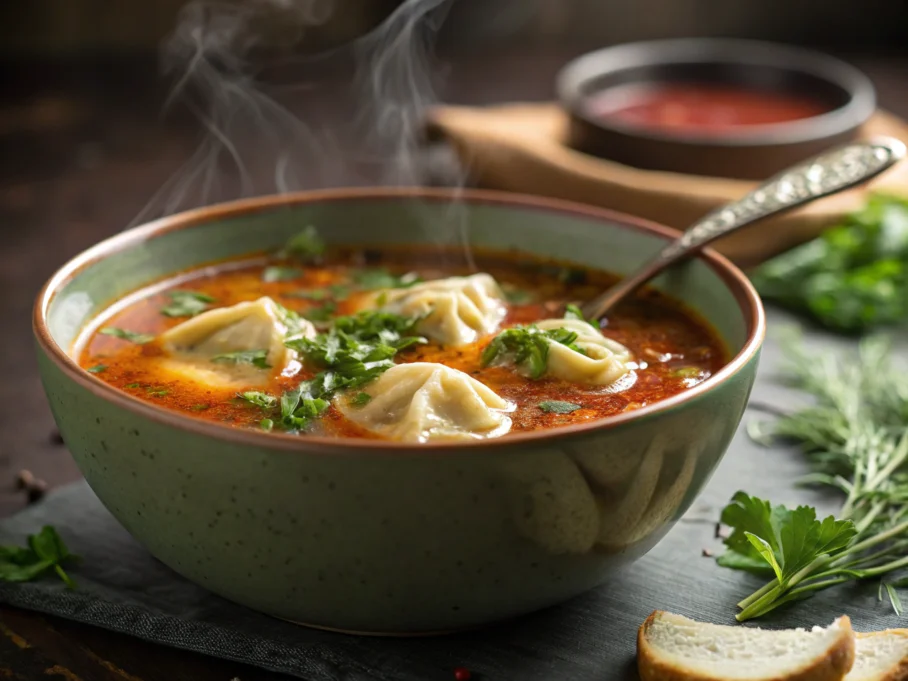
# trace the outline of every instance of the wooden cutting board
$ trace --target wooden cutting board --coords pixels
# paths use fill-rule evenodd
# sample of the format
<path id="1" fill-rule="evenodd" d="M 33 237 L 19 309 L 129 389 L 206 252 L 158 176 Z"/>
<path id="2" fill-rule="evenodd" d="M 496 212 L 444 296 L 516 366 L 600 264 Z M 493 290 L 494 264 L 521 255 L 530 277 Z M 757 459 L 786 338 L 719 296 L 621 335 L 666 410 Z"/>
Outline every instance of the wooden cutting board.
<path id="1" fill-rule="evenodd" d="M 755 182 L 638 169 L 578 152 L 564 145 L 568 117 L 558 105 L 550 103 L 504 105 L 486 108 L 440 106 L 429 113 L 428 135 L 449 141 L 479 187 L 559 198 L 605 207 L 683 229 L 710 211 L 745 194 L 755 186 Z M 869 190 L 908 193 L 908 162 L 904 161 L 869 184 L 810 204 L 804 208 L 764 221 L 717 241 L 714 247 L 741 266 L 749 267 L 812 238 L 862 204 Z M 889 135 L 908 142 L 908 122 L 881 110 L 863 128 L 860 136 Z"/>

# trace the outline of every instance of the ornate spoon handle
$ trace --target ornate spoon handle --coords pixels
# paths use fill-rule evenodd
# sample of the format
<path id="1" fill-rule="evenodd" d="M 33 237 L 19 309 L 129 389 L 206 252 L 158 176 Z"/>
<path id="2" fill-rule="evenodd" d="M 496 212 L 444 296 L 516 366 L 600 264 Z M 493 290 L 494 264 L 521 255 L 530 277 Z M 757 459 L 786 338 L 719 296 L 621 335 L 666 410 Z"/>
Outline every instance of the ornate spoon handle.
<path id="1" fill-rule="evenodd" d="M 638 270 L 582 307 L 585 316 L 590 319 L 599 319 L 614 305 L 670 265 L 690 255 L 714 240 L 761 219 L 801 206 L 815 200 L 844 190 L 867 181 L 892 166 L 906 154 L 905 144 L 895 139 L 882 137 L 865 142 L 849 144 L 827 152 L 784 171 L 769 180 L 739 200 L 713 211 L 691 227 Z"/>

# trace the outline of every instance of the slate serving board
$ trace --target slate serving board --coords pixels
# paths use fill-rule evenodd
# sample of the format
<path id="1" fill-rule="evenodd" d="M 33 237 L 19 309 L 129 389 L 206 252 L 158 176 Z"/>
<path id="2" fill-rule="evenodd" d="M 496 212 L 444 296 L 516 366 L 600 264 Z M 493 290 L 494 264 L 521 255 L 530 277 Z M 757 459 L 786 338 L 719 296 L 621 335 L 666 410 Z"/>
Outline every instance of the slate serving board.
<path id="1" fill-rule="evenodd" d="M 766 449 L 751 443 L 742 427 L 712 480 L 684 518 L 655 549 L 608 584 L 563 605 L 488 629 L 444 637 L 403 639 L 358 637 L 310 630 L 260 615 L 191 585 L 151 557 L 117 524 L 83 482 L 59 490 L 44 502 L 0 523 L 0 543 L 18 542 L 45 523 L 55 524 L 71 548 L 85 560 L 71 571 L 79 586 L 72 592 L 53 580 L 24 584 L 0 584 L 0 602 L 84 622 L 156 642 L 292 674 L 310 681 L 449 681 L 455 667 L 467 667 L 478 681 L 599 681 L 635 679 L 635 638 L 637 627 L 653 609 L 665 609 L 708 621 L 733 623 L 734 603 L 758 587 L 761 580 L 717 567 L 703 549 L 720 552 L 722 542 L 715 537 L 715 522 L 724 503 L 740 487 L 783 504 L 811 503 L 833 511 L 837 500 L 795 486 L 796 478 L 806 470 L 796 453 L 780 447 Z M 876 582 L 857 587 L 833 589 L 763 621 L 768 626 L 823 626 L 842 613 L 850 616 L 857 631 L 884 628 L 901 624 L 887 604 L 878 602 Z M 801 399 L 772 380 L 784 353 L 773 334 L 792 321 L 784 313 L 770 313 L 770 331 L 752 401 L 784 407 Z M 855 342 L 812 332 L 807 340 L 817 347 L 853 348 Z M 744 421 L 764 416 L 749 409 Z"/>

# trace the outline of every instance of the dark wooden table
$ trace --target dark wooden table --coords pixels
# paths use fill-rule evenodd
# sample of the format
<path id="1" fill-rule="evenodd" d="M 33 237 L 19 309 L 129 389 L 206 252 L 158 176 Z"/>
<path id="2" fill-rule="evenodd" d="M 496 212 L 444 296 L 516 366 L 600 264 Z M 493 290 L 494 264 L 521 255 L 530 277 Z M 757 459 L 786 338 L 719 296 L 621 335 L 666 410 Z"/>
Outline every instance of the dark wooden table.
<path id="1" fill-rule="evenodd" d="M 131 223 L 145 209 L 156 190 L 175 174 L 198 147 L 198 126 L 180 113 L 162 122 L 160 113 L 165 94 L 152 59 L 138 57 L 73 64 L 29 63 L 3 66 L 3 72 L 14 76 L 0 104 L 0 311 L 3 333 L 0 361 L 0 492 L 0 518 L 26 506 L 26 494 L 14 486 L 19 471 L 28 470 L 52 487 L 79 479 L 79 472 L 58 437 L 39 382 L 33 356 L 30 315 L 34 296 L 47 277 L 68 258 Z M 273 681 L 287 677 L 194 654 L 163 648 L 90 627 L 0 606 L 0 677 L 21 680 L 60 678 L 69 681 L 227 681 L 231 679 Z M 559 67 L 577 50 L 533 49 L 451 60 L 441 92 L 446 101 L 481 104 L 513 100 L 542 100 L 552 96 L 552 78 Z M 908 58 L 850 55 L 851 60 L 864 68 L 877 84 L 882 106 L 908 117 L 908 90 L 904 81 Z M 303 89 L 289 98 L 288 108 L 321 125 L 351 121 L 350 104 L 335 85 L 322 89 Z M 362 184 L 380 182 L 383 177 L 369 164 L 353 163 L 332 170 L 333 177 L 307 175 L 315 170 L 302 168 L 298 189 L 315 184 Z M 273 192 L 273 162 L 250 155 L 250 166 L 257 192 Z M 211 201 L 228 198 L 237 189 L 229 174 L 220 194 L 210 196 Z M 344 139 L 340 151 L 353 156 L 353 141 Z M 245 130 L 237 130 L 240 144 L 252 139 Z"/>

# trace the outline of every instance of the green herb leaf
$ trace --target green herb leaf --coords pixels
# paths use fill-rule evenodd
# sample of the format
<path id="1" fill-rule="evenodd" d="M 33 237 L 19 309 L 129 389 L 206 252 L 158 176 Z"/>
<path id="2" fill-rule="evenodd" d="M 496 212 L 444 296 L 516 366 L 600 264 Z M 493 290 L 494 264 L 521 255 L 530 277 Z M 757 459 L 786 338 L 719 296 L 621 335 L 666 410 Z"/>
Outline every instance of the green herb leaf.
<path id="1" fill-rule="evenodd" d="M 303 274 L 302 270 L 294 267 L 276 266 L 269 266 L 264 269 L 262 275 L 262 281 L 267 283 L 289 281 L 299 278 Z"/>
<path id="2" fill-rule="evenodd" d="M 237 394 L 239 398 L 264 409 L 271 409 L 277 406 L 278 402 L 278 398 L 263 392 L 257 391 L 247 391 Z"/>
<path id="3" fill-rule="evenodd" d="M 274 421 L 269 418 L 263 418 L 259 424 L 260 428 L 264 431 L 269 432 L 273 429 L 274 425 Z"/>
<path id="4" fill-rule="evenodd" d="M 302 383 L 295 389 L 285 392 L 281 399 L 281 424 L 286 430 L 297 431 L 306 429 L 312 422 L 326 411 L 329 406 L 328 401 L 314 395 L 312 391 L 312 381 Z"/>
<path id="5" fill-rule="evenodd" d="M 897 617 L 902 615 L 902 607 L 900 599 L 893 584 L 886 582 L 881 582 L 879 596 L 879 600 L 882 600 L 882 590 L 885 589 L 889 599 L 892 608 Z"/>
<path id="6" fill-rule="evenodd" d="M 20 582 L 34 580 L 53 569 L 69 588 L 74 588 L 75 584 L 62 568 L 62 563 L 78 559 L 68 549 L 53 527 L 45 525 L 40 532 L 27 538 L 28 547 L 4 546 L 0 547 L 0 581 Z"/>
<path id="7" fill-rule="evenodd" d="M 100 373 L 104 371 L 108 368 L 107 365 L 101 364 L 97 364 L 87 369 L 88 372 L 93 373 Z"/>
<path id="8" fill-rule="evenodd" d="M 337 307 L 336 303 L 332 302 L 328 302 L 321 306 L 313 307 L 308 309 L 303 313 L 306 318 L 314 322 L 319 322 L 328 321 L 336 311 Z"/>
<path id="9" fill-rule="evenodd" d="M 863 208 L 845 218 L 840 225 L 830 228 L 819 237 L 770 260 L 754 272 L 752 278 L 763 298 L 807 315 L 827 328 L 848 332 L 857 332 L 877 326 L 908 321 L 908 297 L 904 294 L 908 286 L 908 199 L 877 194 L 872 196 Z"/>
<path id="10" fill-rule="evenodd" d="M 351 404 L 355 406 L 363 406 L 367 404 L 372 398 L 372 396 L 364 392 L 360 392 L 351 399 Z"/>
<path id="11" fill-rule="evenodd" d="M 533 299 L 532 293 L 508 284 L 502 284 L 503 291 L 506 299 L 510 304 L 520 305 L 530 303 Z"/>
<path id="12" fill-rule="evenodd" d="M 564 401 L 552 400 L 540 402 L 538 405 L 539 409 L 546 413 L 567 414 L 582 408 L 581 405 Z"/>
<path id="13" fill-rule="evenodd" d="M 319 302 L 331 299 L 337 302 L 345 300 L 350 295 L 350 286 L 337 284 L 331 285 L 326 288 L 292 291 L 281 293 L 282 297 L 295 298 Z"/>
<path id="14" fill-rule="evenodd" d="M 330 298 L 331 295 L 329 291 L 325 289 L 315 289 L 311 290 L 304 290 L 284 292 L 280 295 L 290 298 L 296 298 L 314 301 L 322 301 Z"/>
<path id="15" fill-rule="evenodd" d="M 481 364 L 484 368 L 495 362 L 500 363 L 512 362 L 524 370 L 530 378 L 537 379 L 543 376 L 547 368 L 548 355 L 550 342 L 560 343 L 577 352 L 585 354 L 582 349 L 575 345 L 577 333 L 562 328 L 546 330 L 542 330 L 534 325 L 528 326 L 517 326 L 504 330 L 495 337 L 484 350 L 481 356 Z"/>
<path id="16" fill-rule="evenodd" d="M 569 319 L 578 320 L 586 323 L 598 331 L 599 329 L 595 323 L 585 318 L 580 308 L 574 304 L 567 304 L 564 315 L 564 319 Z"/>
<path id="17" fill-rule="evenodd" d="M 141 387 L 141 384 L 137 382 L 131 382 L 133 383 L 126 384 L 125 387 L 131 389 L 137 388 Z"/>
<path id="18" fill-rule="evenodd" d="M 411 272 L 399 276 L 391 274 L 388 270 L 381 268 L 374 269 L 366 269 L 358 271 L 354 276 L 354 282 L 360 289 L 367 290 L 375 290 L 387 288 L 407 288 L 423 281 L 418 274 Z"/>
<path id="19" fill-rule="evenodd" d="M 211 303 L 216 302 L 216 299 L 206 294 L 194 291 L 175 290 L 167 293 L 172 302 L 160 310 L 161 314 L 172 317 L 194 316 L 208 309 Z"/>
<path id="20" fill-rule="evenodd" d="M 268 351 L 264 349 L 259 350 L 241 351 L 219 354 L 212 357 L 211 361 L 217 363 L 250 364 L 261 369 L 268 369 L 272 367 L 267 362 Z"/>
<path id="21" fill-rule="evenodd" d="M 101 334 L 115 337 L 136 344 L 146 344 L 154 339 L 153 335 L 134 332 L 114 327 L 105 327 L 100 330 Z"/>
<path id="22" fill-rule="evenodd" d="M 315 228 L 312 226 L 307 226 L 304 230 L 289 240 L 285 246 L 281 254 L 285 257 L 306 263 L 318 261 L 324 254 L 326 249 L 325 244 Z"/>
<path id="23" fill-rule="evenodd" d="M 196 404 L 191 406 L 190 409 L 193 411 L 204 411 L 210 408 L 211 404 L 206 404 L 202 403 L 200 404 Z"/>

